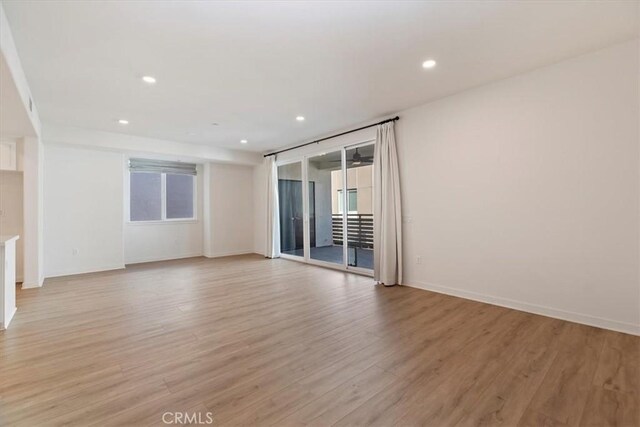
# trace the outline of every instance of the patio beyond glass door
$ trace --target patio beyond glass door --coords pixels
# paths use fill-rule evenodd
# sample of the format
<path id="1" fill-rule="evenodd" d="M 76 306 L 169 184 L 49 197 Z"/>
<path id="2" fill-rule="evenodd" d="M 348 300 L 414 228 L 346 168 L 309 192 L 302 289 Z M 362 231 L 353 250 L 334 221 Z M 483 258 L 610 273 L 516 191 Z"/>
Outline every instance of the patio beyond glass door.
<path id="1" fill-rule="evenodd" d="M 335 189 L 342 186 L 341 182 L 334 182 L 334 171 L 342 172 L 342 151 L 336 151 L 307 158 L 307 176 L 309 184 L 314 184 L 314 192 L 309 191 L 309 236 L 315 236 L 315 239 L 310 239 L 309 252 L 309 258 L 313 260 L 344 266 L 343 229 L 342 216 L 337 213 L 338 198 L 339 196 Z"/>
<path id="2" fill-rule="evenodd" d="M 306 157 L 301 161 L 278 164 L 278 187 L 279 193 L 281 253 L 283 257 L 290 257 L 312 263 L 370 273 L 373 267 L 373 143 L 367 143 Z"/>
<path id="3" fill-rule="evenodd" d="M 369 269 L 373 269 L 373 156 L 374 144 L 346 149 L 346 184 L 347 190 L 346 205 L 346 230 L 348 245 L 348 266 Z"/>

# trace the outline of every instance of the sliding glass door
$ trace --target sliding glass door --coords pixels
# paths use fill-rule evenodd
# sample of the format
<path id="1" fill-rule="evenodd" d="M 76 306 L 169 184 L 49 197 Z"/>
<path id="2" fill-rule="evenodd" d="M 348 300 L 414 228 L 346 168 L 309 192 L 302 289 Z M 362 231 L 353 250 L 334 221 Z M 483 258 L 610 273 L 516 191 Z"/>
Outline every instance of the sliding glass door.
<path id="1" fill-rule="evenodd" d="M 373 143 L 368 143 L 304 157 L 301 161 L 279 164 L 278 170 L 281 252 L 284 257 L 290 257 L 316 264 L 370 273 L 373 268 Z"/>
<path id="2" fill-rule="evenodd" d="M 303 183 L 302 174 L 302 162 L 296 162 L 278 166 L 278 186 L 280 221 L 280 241 L 281 253 L 287 255 L 300 257 L 304 257 L 304 215 L 302 187 Z"/>
<path id="3" fill-rule="evenodd" d="M 307 158 L 307 172 L 309 184 L 314 184 L 315 192 L 309 194 L 309 210 L 310 214 L 309 229 L 309 234 L 316 237 L 310 241 L 309 259 L 334 264 L 341 266 L 344 264 L 344 259 L 342 217 L 337 215 L 336 206 L 337 200 L 336 183 L 334 183 L 334 173 L 342 171 L 342 151 L 335 151 Z M 342 187 L 342 183 L 337 183 L 338 188 Z"/>

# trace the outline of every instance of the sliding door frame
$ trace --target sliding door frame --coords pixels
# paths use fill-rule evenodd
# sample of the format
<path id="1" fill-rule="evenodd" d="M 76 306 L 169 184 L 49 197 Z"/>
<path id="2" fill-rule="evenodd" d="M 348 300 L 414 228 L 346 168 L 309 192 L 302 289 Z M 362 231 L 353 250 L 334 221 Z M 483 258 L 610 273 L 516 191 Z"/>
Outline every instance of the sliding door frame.
<path id="1" fill-rule="evenodd" d="M 375 145 L 375 139 L 348 145 L 342 147 L 342 154 L 343 160 L 342 164 L 343 168 L 343 228 L 344 260 L 345 270 L 362 274 L 373 276 L 373 269 L 368 269 L 349 265 L 348 240 L 347 235 L 348 231 L 348 186 L 347 182 L 348 178 L 348 169 L 346 159 L 346 154 L 348 150 L 364 147 L 364 146 Z M 374 246 L 374 252 L 376 249 Z"/>
<path id="2" fill-rule="evenodd" d="M 276 166 L 279 167 L 285 165 L 301 162 L 302 170 L 303 225 L 304 256 L 301 257 L 293 255 L 281 253 L 280 256 L 284 259 L 307 263 L 309 264 L 341 271 L 346 271 L 366 276 L 373 277 L 373 270 L 353 266 L 349 266 L 347 230 L 348 200 L 347 181 L 347 163 L 346 154 L 347 150 L 369 145 L 375 144 L 375 139 L 367 139 L 360 142 L 332 147 L 328 147 L 322 150 L 307 151 L 302 155 L 282 160 L 276 160 Z M 333 152 L 340 151 L 341 155 L 342 185 L 343 210 L 342 214 L 343 228 L 343 262 L 340 264 L 314 259 L 310 257 L 310 215 L 309 192 L 309 182 L 308 169 L 309 159 L 327 152 Z"/>

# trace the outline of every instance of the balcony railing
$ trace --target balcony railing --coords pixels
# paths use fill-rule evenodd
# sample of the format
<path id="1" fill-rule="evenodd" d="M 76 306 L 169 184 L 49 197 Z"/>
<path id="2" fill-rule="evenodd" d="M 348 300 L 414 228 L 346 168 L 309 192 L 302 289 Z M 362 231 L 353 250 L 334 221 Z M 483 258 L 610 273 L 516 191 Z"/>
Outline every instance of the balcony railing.
<path id="1" fill-rule="evenodd" d="M 352 248 L 373 249 L 373 214 L 347 214 L 347 232 L 346 232 L 348 247 Z M 343 214 L 332 214 L 332 223 L 333 245 L 343 245 L 344 234 L 343 225 Z"/>

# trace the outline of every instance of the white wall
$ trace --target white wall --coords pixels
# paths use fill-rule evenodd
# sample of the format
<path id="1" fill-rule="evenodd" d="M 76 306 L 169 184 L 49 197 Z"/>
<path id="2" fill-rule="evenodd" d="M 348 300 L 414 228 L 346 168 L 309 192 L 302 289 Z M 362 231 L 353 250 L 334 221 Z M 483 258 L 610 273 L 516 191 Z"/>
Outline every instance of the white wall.
<path id="1" fill-rule="evenodd" d="M 266 225 L 267 221 L 266 212 L 266 206 L 267 202 L 266 197 L 267 192 L 266 173 L 266 166 L 264 164 L 253 167 L 252 173 L 254 193 L 253 194 L 253 252 L 264 256 L 266 252 Z"/>
<path id="2" fill-rule="evenodd" d="M 4 9 L 0 3 L 0 47 L 3 70 L 9 69 L 10 79 L 2 79 L 3 84 L 11 80 L 9 85 L 2 88 L 9 91 L 9 98 L 5 92 L 2 101 L 10 99 L 14 88 L 19 98 L 19 105 L 3 105 L 4 111 L 12 112 L 8 116 L 14 118 L 22 118 L 26 116 L 27 120 L 18 120 L 23 124 L 13 128 L 18 123 L 4 123 L 3 132 L 8 124 L 12 131 L 10 135 L 0 135 L 22 138 L 24 158 L 23 163 L 23 233 L 20 240 L 24 257 L 24 273 L 22 288 L 38 287 L 42 285 L 44 278 L 44 263 L 43 230 L 44 224 L 43 203 L 44 199 L 43 190 L 43 171 L 41 129 L 40 119 L 14 42 L 13 37 Z"/>
<path id="3" fill-rule="evenodd" d="M 142 153 L 155 156 L 162 156 L 174 160 L 204 162 L 212 162 L 253 165 L 259 164 L 262 156 L 258 153 L 250 151 L 219 148 L 208 145 L 156 139 L 118 133 L 93 130 L 47 123 L 43 127 L 47 143 L 60 143 L 77 145 L 87 148 L 109 150 L 126 153 L 130 153 L 138 155 Z"/>
<path id="4" fill-rule="evenodd" d="M 211 245 L 212 230 L 209 229 L 211 216 L 209 207 L 210 185 L 209 170 L 211 165 L 214 169 L 227 163 L 254 165 L 261 161 L 261 155 L 254 152 L 224 149 L 174 141 L 167 141 L 114 133 L 48 124 L 44 124 L 46 145 L 72 147 L 92 153 L 99 157 L 107 153 L 117 154 L 123 161 L 120 165 L 111 164 L 113 174 L 119 173 L 124 182 L 118 197 L 124 204 L 120 219 L 124 222 L 123 233 L 124 260 L 125 264 L 199 256 L 205 254 L 216 256 L 220 254 L 235 253 L 240 245 L 232 239 L 226 241 L 225 232 L 215 231 L 224 240 L 215 242 L 215 252 Z M 198 183 L 198 220 L 193 222 L 176 222 L 157 224 L 130 224 L 126 222 L 126 216 L 128 197 L 125 161 L 129 156 L 193 162 L 206 166 L 199 166 Z M 232 213 L 220 212 L 220 210 L 233 209 L 230 205 L 221 204 L 216 215 L 223 218 L 234 217 Z M 250 221 L 247 230 L 252 233 L 253 221 Z M 247 247 L 252 250 L 253 244 L 247 246 L 243 244 L 242 252 Z M 253 193 L 252 182 L 249 194 Z M 205 244 L 209 245 L 208 250 L 204 248 Z M 230 170 L 234 170 L 234 166 L 230 165 Z M 217 163 L 210 163 L 213 159 Z"/>
<path id="5" fill-rule="evenodd" d="M 404 218 L 405 284 L 622 331 L 640 334 L 640 208 L 638 48 L 637 40 L 575 58 L 401 112 L 397 130 Z M 264 249 L 264 200 L 255 197 L 262 214 L 256 216 L 256 251 Z M 331 141 L 331 145 L 362 142 L 373 134 L 370 129 Z M 255 185 L 264 187 L 263 172 L 256 167 Z M 312 149 L 327 150 L 326 144 Z"/>
<path id="6" fill-rule="evenodd" d="M 129 223 L 125 225 L 124 243 L 125 251 L 125 263 L 128 264 L 203 256 L 203 232 L 202 228 L 203 220 L 200 216 L 197 221 L 181 221 L 149 224 L 137 223 Z"/>
<path id="7" fill-rule="evenodd" d="M 127 223 L 126 216 L 128 201 L 126 160 L 130 154 L 111 150 L 89 148 L 85 145 L 56 144 L 47 142 L 45 150 L 45 276 L 49 277 L 120 268 L 127 264 L 206 255 L 212 257 L 253 252 L 253 168 L 248 166 L 209 163 L 198 166 L 197 187 L 197 219 L 193 221 L 141 224 Z M 145 156 L 145 153 L 136 152 L 136 156 Z M 170 155 L 160 157 L 171 159 Z M 205 240 L 208 246 L 205 251 Z"/>
<path id="8" fill-rule="evenodd" d="M 397 130 L 405 218 L 410 216 L 413 222 L 405 224 L 406 283 L 417 286 L 640 334 L 639 225 L 638 43 L 626 43 L 403 112 Z M 420 255 L 422 264 L 415 262 Z"/>
<path id="9" fill-rule="evenodd" d="M 42 286 L 44 279 L 44 185 L 44 147 L 40 138 L 26 137 L 21 140 L 24 154 L 23 159 L 23 211 L 24 215 L 22 243 L 24 256 L 24 280 L 21 288 L 33 288 Z"/>
<path id="10" fill-rule="evenodd" d="M 253 252 L 253 169 L 248 166 L 217 164 L 198 165 L 197 181 L 197 217 L 196 221 L 138 224 L 126 222 L 128 200 L 126 161 L 128 154 L 108 150 L 92 149 L 74 145 L 47 143 L 45 151 L 45 276 L 49 277 L 120 268 L 127 264 L 207 255 L 213 257 Z M 206 239 L 209 245 L 208 252 L 203 248 Z M 212 204 L 205 209 L 205 201 Z"/>
<path id="11" fill-rule="evenodd" d="M 45 274 L 48 277 L 119 268 L 124 267 L 123 239 L 123 155 L 115 152 L 92 150 L 54 144 L 44 146 L 44 246 Z"/>
<path id="12" fill-rule="evenodd" d="M 252 167 L 238 165 L 210 164 L 210 183 L 209 187 L 210 193 L 210 230 L 211 234 L 210 251 L 206 256 L 215 257 L 253 252 L 254 240 L 254 180 Z"/>

